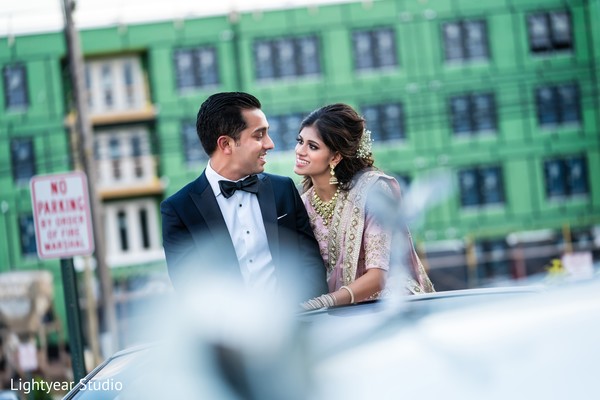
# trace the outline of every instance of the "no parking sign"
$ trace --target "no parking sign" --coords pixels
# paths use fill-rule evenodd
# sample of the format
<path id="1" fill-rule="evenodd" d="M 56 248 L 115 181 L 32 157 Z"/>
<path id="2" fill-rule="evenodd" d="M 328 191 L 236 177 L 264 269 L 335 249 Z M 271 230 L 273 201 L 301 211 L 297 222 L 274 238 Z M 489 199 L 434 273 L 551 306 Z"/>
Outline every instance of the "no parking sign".
<path id="1" fill-rule="evenodd" d="M 94 250 L 94 243 L 92 229 L 92 223 L 86 175 L 82 172 L 72 172 L 63 174 L 41 175 L 32 177 L 30 183 L 38 256 L 43 259 L 58 258 L 69 258 L 76 255 L 91 255 Z"/>

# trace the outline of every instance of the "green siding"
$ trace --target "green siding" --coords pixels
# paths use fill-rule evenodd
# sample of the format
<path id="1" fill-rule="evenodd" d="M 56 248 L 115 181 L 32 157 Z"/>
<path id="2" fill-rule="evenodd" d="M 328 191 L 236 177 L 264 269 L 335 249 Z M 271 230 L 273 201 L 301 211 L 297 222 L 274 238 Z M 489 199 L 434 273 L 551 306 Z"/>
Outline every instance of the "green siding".
<path id="1" fill-rule="evenodd" d="M 160 175 L 168 183 L 163 197 L 170 195 L 200 174 L 204 164 L 190 165 L 185 164 L 181 134 L 181 122 L 194 119 L 199 106 L 206 97 L 217 91 L 243 90 L 255 94 L 262 102 L 267 117 L 292 113 L 305 114 L 324 104 L 341 101 L 356 107 L 391 102 L 403 103 L 405 140 L 373 144 L 377 165 L 385 170 L 418 179 L 439 168 L 449 171 L 458 185 L 457 170 L 479 165 L 502 166 L 505 205 L 463 210 L 458 193 L 430 210 L 413 232 L 418 242 L 460 238 L 476 239 L 506 237 L 510 232 L 547 228 L 559 230 L 566 224 L 583 229 L 600 224 L 600 181 L 596 178 L 600 167 L 600 30 L 596 27 L 600 16 L 600 2 L 579 0 L 446 0 L 430 1 L 381 0 L 240 14 L 238 20 L 224 16 L 82 30 L 81 41 L 86 58 L 138 53 L 143 61 L 152 101 L 158 112 L 152 128 Z M 9 209 L 0 215 L 0 271 L 15 268 L 48 268 L 58 271 L 57 263 L 22 257 L 19 243 L 18 216 L 31 212 L 28 188 L 14 186 L 10 156 L 10 138 L 25 136 L 34 137 L 37 173 L 65 172 L 71 166 L 70 146 L 64 118 L 71 111 L 66 107 L 65 46 L 62 32 L 0 39 L 0 66 L 16 63 L 26 64 L 29 106 L 25 111 L 5 111 L 4 96 L 0 96 L 0 197 Z M 256 78 L 254 41 L 301 35 L 318 36 L 321 76 L 259 82 Z M 496 106 L 497 132 L 485 136 L 457 137 L 452 133 L 449 98 L 466 93 L 494 93 Z M 445 63 L 442 24 L 466 19 L 486 20 L 490 58 L 483 62 Z M 530 53 L 527 23 L 529 13 L 566 9 L 570 12 L 574 47 L 570 52 L 540 55 Z M 586 155 L 589 179 L 588 196 L 560 201 L 547 199 L 543 163 L 550 156 Z M 547 128 L 538 126 L 535 90 L 541 86 L 576 82 L 580 92 L 582 124 Z M 352 33 L 355 29 L 394 28 L 398 66 L 381 71 L 355 72 Z M 219 85 L 181 92 L 176 87 L 174 52 L 178 49 L 209 45 L 217 49 Z M 300 181 L 293 173 L 294 151 L 273 152 L 268 157 L 267 171 L 288 175 Z M 62 290 L 56 290 L 56 302 L 61 301 Z"/>

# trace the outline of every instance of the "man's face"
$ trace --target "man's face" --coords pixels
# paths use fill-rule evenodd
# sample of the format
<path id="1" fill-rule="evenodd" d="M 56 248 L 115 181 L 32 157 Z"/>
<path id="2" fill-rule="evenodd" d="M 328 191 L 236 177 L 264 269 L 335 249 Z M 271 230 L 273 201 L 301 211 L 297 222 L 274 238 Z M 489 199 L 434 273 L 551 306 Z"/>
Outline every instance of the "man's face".
<path id="1" fill-rule="evenodd" d="M 232 173 L 238 177 L 233 179 L 239 179 L 245 176 L 263 172 L 266 161 L 266 157 L 267 151 L 274 148 L 274 144 L 268 133 L 268 123 L 265 114 L 259 109 L 253 109 L 249 110 L 242 110 L 242 116 L 246 123 L 247 127 L 241 133 L 239 140 L 232 146 L 231 169 Z"/>

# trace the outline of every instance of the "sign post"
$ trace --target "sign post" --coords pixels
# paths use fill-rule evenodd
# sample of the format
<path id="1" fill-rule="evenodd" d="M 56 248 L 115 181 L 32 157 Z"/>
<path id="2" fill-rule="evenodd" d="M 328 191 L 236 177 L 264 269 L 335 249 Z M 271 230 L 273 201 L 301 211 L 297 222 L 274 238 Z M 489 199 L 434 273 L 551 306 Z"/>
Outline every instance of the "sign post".
<path id="1" fill-rule="evenodd" d="M 94 250 L 94 243 L 88 193 L 87 178 L 83 172 L 68 172 L 70 173 L 34 176 L 30 181 L 36 240 L 38 256 L 43 259 L 49 259 L 60 258 L 63 287 L 65 299 L 71 356 L 74 378 L 77 383 L 86 373 L 83 352 L 83 346 L 79 303 L 76 278 L 72 257 L 76 255 L 91 255 Z"/>

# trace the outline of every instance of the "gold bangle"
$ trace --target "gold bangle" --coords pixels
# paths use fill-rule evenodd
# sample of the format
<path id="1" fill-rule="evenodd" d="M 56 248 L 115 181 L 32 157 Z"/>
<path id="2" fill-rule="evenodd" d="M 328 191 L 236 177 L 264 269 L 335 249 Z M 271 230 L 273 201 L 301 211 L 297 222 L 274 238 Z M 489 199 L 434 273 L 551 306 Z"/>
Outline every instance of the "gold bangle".
<path id="1" fill-rule="evenodd" d="M 347 286 L 341 286 L 340 289 L 345 289 L 350 294 L 351 300 L 350 302 L 351 304 L 354 303 L 354 294 L 352 290 Z"/>

